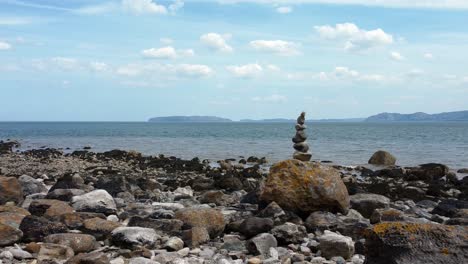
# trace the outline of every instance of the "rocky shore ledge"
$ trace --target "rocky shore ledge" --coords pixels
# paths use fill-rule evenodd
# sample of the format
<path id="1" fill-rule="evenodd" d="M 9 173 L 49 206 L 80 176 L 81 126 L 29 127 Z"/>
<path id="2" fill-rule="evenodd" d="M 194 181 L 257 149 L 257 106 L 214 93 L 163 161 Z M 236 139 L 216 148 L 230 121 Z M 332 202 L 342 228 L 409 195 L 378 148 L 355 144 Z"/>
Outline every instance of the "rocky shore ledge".
<path id="1" fill-rule="evenodd" d="M 223 160 L 215 167 L 197 158 L 189 160 L 160 156 L 144 156 L 139 153 L 117 150 L 99 153 L 86 150 L 65 154 L 56 149 L 42 149 L 14 152 L 17 142 L 1 142 L 0 147 L 0 263 L 142 264 L 151 263 L 169 264 L 316 263 L 380 263 L 384 264 L 417 263 L 468 263 L 468 177 L 461 179 L 446 166 L 441 164 L 429 164 L 408 168 L 395 166 L 395 158 L 385 152 L 377 152 L 369 163 L 385 165 L 376 170 L 374 166 L 347 167 L 295 160 L 288 160 L 270 165 L 270 172 L 260 169 L 265 160 L 252 157 L 247 160 Z"/>

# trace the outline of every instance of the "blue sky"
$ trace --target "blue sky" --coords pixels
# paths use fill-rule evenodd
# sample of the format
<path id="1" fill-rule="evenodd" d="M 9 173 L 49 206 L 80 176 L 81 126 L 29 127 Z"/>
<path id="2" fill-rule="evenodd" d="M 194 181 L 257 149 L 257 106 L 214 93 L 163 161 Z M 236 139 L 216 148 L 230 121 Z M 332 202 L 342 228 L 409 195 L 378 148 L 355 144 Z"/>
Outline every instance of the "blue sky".
<path id="1" fill-rule="evenodd" d="M 0 121 L 142 121 L 154 116 L 179 115 L 215 115 L 235 119 L 248 118 L 295 117 L 299 111 L 307 111 L 310 118 L 364 117 L 381 112 L 397 112 L 408 113 L 422 111 L 430 113 L 468 109 L 468 1 L 456 0 L 373 1 L 369 0 L 285 0 L 273 1 L 253 0 L 187 1 L 130 0 L 108 1 L 80 0 L 61 1 L 55 0 L 0 0 L 0 90 L 2 106 Z"/>

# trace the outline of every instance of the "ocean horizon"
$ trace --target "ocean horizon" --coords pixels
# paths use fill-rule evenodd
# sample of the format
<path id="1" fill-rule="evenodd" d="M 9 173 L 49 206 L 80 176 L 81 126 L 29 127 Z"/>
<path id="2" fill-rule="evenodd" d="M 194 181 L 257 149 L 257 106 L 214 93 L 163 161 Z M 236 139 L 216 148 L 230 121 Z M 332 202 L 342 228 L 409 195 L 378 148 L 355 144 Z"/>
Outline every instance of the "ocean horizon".
<path id="1" fill-rule="evenodd" d="M 247 122 L 209 123 L 166 123 L 102 121 L 98 122 L 0 122 L 0 140 L 18 140 L 22 145 L 21 149 L 28 149 L 45 147 L 54 148 L 61 148 L 68 152 L 88 147 L 97 152 L 118 149 L 139 151 L 146 155 L 159 155 L 174 156 L 186 159 L 197 157 L 214 161 L 231 158 L 237 159 L 250 156 L 265 157 L 271 162 L 291 158 L 293 151 L 291 139 L 294 135 L 294 126 L 288 122 Z M 371 155 L 378 150 L 385 150 L 397 156 L 397 166 L 412 166 L 427 163 L 443 163 L 454 169 L 468 167 L 468 122 L 391 122 L 387 123 L 375 122 L 308 122 L 309 144 L 315 161 L 331 161 L 337 164 L 352 166 L 366 164 Z"/>

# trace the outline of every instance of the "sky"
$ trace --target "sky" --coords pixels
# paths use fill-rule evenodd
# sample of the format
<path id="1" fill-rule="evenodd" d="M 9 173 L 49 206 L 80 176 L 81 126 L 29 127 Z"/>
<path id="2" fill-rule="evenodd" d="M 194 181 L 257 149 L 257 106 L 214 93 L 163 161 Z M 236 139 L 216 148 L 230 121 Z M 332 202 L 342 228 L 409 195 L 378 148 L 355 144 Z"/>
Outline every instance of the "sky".
<path id="1" fill-rule="evenodd" d="M 156 116 L 189 115 L 214 115 L 233 119 L 294 118 L 303 110 L 313 119 L 363 117 L 382 112 L 414 113 L 419 112 L 435 113 L 468 109 L 468 0 L 381 0 L 191 0 L 103 0 L 0 0 L 0 121 L 143 121 Z"/>

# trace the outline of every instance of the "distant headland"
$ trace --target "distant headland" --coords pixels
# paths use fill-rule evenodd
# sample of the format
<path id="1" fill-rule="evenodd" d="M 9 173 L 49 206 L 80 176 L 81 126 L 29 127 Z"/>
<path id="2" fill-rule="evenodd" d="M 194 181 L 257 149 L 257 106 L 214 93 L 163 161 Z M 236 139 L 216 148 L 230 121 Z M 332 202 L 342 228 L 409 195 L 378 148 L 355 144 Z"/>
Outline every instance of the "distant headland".
<path id="1" fill-rule="evenodd" d="M 434 114 L 430 114 L 419 112 L 411 114 L 389 113 L 382 113 L 365 118 L 354 118 L 332 119 L 312 119 L 307 122 L 433 122 L 456 121 L 468 121 L 468 110 L 464 111 L 449 112 Z M 159 123 L 219 123 L 234 122 L 257 123 L 294 123 L 295 119 L 276 118 L 268 119 L 261 119 L 257 120 L 251 119 L 243 119 L 236 121 L 226 118 L 214 116 L 166 116 L 164 117 L 155 117 L 148 120 L 148 122 Z"/>

